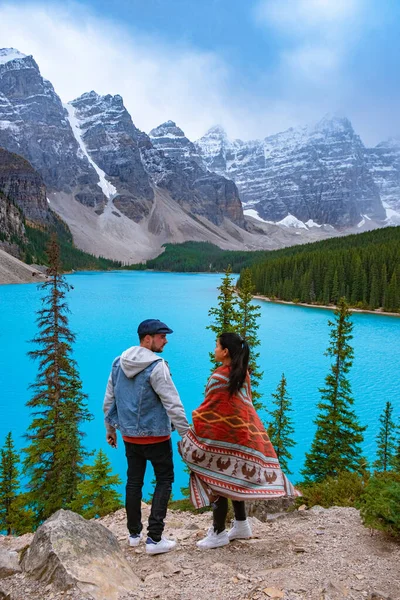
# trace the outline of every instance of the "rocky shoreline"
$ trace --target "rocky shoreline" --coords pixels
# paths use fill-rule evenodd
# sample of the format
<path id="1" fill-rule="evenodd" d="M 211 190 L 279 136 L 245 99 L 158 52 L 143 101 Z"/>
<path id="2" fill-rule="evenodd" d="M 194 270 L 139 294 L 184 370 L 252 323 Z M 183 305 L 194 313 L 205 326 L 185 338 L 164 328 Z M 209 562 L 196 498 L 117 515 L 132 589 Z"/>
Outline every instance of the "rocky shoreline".
<path id="1" fill-rule="evenodd" d="M 337 305 L 325 305 L 305 303 L 273 299 L 266 296 L 259 295 L 255 295 L 252 297 L 263 301 L 277 304 L 281 304 L 297 306 L 309 308 L 315 308 L 332 310 L 332 311 L 337 309 Z M 381 310 L 374 310 L 360 309 L 352 307 L 349 307 L 350 312 L 371 314 L 389 316 L 400 317 L 400 313 L 388 312 Z"/>

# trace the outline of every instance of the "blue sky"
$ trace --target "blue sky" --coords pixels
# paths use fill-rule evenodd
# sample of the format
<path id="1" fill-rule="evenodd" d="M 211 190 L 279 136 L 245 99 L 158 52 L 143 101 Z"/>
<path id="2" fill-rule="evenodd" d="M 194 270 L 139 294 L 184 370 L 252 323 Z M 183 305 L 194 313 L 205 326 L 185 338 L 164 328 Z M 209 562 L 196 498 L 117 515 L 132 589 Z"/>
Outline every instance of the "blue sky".
<path id="1" fill-rule="evenodd" d="M 175 120 L 191 139 L 196 139 L 215 123 L 223 124 L 230 136 L 244 139 L 261 138 L 293 126 L 316 122 L 328 112 L 348 116 L 366 144 L 373 145 L 386 138 L 400 134 L 400 2 L 396 0 L 112 0 L 88 0 L 63 4 L 44 2 L 29 3 L 14 0 L 10 3 L 0 1 L 1 45 L 14 47 L 35 57 L 44 76 L 51 80 L 63 100 L 68 101 L 91 89 L 103 94 L 120 93 L 137 126 L 146 131 L 168 119 Z"/>

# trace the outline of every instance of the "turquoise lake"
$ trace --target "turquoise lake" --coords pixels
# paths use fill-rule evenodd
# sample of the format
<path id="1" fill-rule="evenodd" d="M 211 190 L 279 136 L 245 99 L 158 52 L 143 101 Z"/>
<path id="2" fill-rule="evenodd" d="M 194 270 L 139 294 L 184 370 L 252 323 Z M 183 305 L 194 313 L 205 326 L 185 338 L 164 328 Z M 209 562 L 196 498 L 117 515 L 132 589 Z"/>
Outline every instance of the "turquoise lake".
<path id="1" fill-rule="evenodd" d="M 71 275 L 66 278 L 74 287 L 67 298 L 70 309 L 70 328 L 78 336 L 73 351 L 94 420 L 84 425 L 86 447 L 90 450 L 102 448 L 110 458 L 114 469 L 125 483 L 126 464 L 121 439 L 117 450 L 110 449 L 105 441 L 102 408 L 104 392 L 113 359 L 128 347 L 137 343 L 136 324 L 147 318 L 160 318 L 174 330 L 162 355 L 169 363 L 174 381 L 179 391 L 190 422 L 192 410 L 200 404 L 210 368 L 208 352 L 214 349 L 214 335 L 205 328 L 209 323 L 208 310 L 217 302 L 217 289 L 222 275 L 139 272 L 86 272 Z M 319 396 L 318 388 L 322 386 L 329 367 L 329 359 L 323 355 L 329 342 L 328 320 L 333 317 L 332 311 L 256 301 L 261 307 L 259 336 L 261 341 L 260 362 L 264 375 L 261 386 L 264 402 L 271 407 L 271 397 L 284 371 L 292 401 L 296 445 L 291 463 L 292 481 L 298 480 L 305 452 L 309 450 L 314 431 L 313 421 Z M 396 419 L 400 416 L 400 318 L 358 313 L 353 315 L 355 360 L 350 374 L 356 411 L 361 424 L 369 426 L 365 434 L 364 452 L 368 459 L 374 460 L 375 440 L 385 401 L 394 403 Z M 36 333 L 35 312 L 40 306 L 41 292 L 35 284 L 1 286 L 0 339 L 0 403 L 1 407 L 0 444 L 11 430 L 17 449 L 25 446 L 23 436 L 30 422 L 30 414 L 24 403 L 31 397 L 27 386 L 35 381 L 36 365 L 26 354 L 34 346 L 29 342 Z M 176 451 L 176 473 L 173 493 L 175 498 L 181 497 L 180 488 L 188 483 L 179 456 Z M 144 498 L 150 495 L 152 474 L 150 466 L 144 491 Z M 175 432 L 174 448 L 179 438 Z"/>

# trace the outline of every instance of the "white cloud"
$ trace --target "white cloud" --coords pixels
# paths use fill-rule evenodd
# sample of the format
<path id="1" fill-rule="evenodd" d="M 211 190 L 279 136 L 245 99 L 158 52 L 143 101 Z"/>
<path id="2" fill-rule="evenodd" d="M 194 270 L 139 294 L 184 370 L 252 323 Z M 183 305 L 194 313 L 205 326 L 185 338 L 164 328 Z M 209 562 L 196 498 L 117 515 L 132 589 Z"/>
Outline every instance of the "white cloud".
<path id="1" fill-rule="evenodd" d="M 245 140 L 259 138 L 299 125 L 318 120 L 325 113 L 340 110 L 352 118 L 359 114 L 359 92 L 346 77 L 343 66 L 349 47 L 356 40 L 360 27 L 359 11 L 366 0 L 271 0 L 259 2 L 256 17 L 257 23 L 278 37 L 279 55 L 273 54 L 266 58 L 265 68 L 247 86 L 243 85 L 240 71 L 236 71 L 216 53 L 202 51 L 194 46 L 162 41 L 155 36 L 147 36 L 137 29 L 133 32 L 119 23 L 94 15 L 77 3 L 61 7 L 42 3 L 14 5 L 0 0 L 1 46 L 12 46 L 27 54 L 32 54 L 40 67 L 42 75 L 50 80 L 63 101 L 69 101 L 92 89 L 101 94 L 121 94 L 136 126 L 146 132 L 168 119 L 175 120 L 191 140 L 196 139 L 217 122 L 226 128 L 230 137 L 239 137 Z M 358 126 L 370 127 L 371 117 L 367 106 Z M 350 98 L 346 105 L 346 93 Z"/>
<path id="2" fill-rule="evenodd" d="M 357 15 L 362 5 L 362 0 L 260 0 L 255 8 L 255 14 L 256 18 L 259 22 L 279 28 L 282 31 L 287 31 L 290 27 L 291 33 L 296 32 L 300 35 L 304 34 L 305 30 L 316 29 L 323 27 L 328 29 L 332 27 L 347 21 Z"/>
<path id="3" fill-rule="evenodd" d="M 229 69 L 217 55 L 199 51 L 189 47 L 171 47 L 158 41 L 139 34 L 134 36 L 120 25 L 94 16 L 74 5 L 73 9 L 64 10 L 54 6 L 49 8 L 39 5 L 14 6 L 3 4 L 1 8 L 2 37 L 1 45 L 14 47 L 26 54 L 32 54 L 39 65 L 42 75 L 51 81 L 63 101 L 69 101 L 92 89 L 101 94 L 121 94 L 136 125 L 146 131 L 169 119 L 176 119 L 194 137 L 200 136 L 222 116 L 227 109 L 227 84 Z"/>
<path id="4" fill-rule="evenodd" d="M 286 42 L 281 54 L 281 68 L 292 70 L 296 79 L 301 75 L 312 83 L 325 82 L 327 77 L 333 75 L 340 80 L 340 71 L 349 50 L 358 41 L 358 34 L 363 22 L 362 18 L 366 0 L 260 0 L 255 7 L 254 15 L 257 23 L 269 30 L 274 30 Z M 337 86 L 341 81 L 336 81 Z"/>

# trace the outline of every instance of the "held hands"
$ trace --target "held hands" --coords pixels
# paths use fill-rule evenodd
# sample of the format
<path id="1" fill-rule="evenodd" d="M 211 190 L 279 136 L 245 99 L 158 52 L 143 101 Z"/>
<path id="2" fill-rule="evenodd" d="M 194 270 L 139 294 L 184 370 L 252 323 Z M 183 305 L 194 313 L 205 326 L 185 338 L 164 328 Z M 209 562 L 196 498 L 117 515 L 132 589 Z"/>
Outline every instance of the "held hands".
<path id="1" fill-rule="evenodd" d="M 107 433 L 106 436 L 106 440 L 109 445 L 114 448 L 117 448 L 117 433 L 115 432 L 113 433 Z"/>

